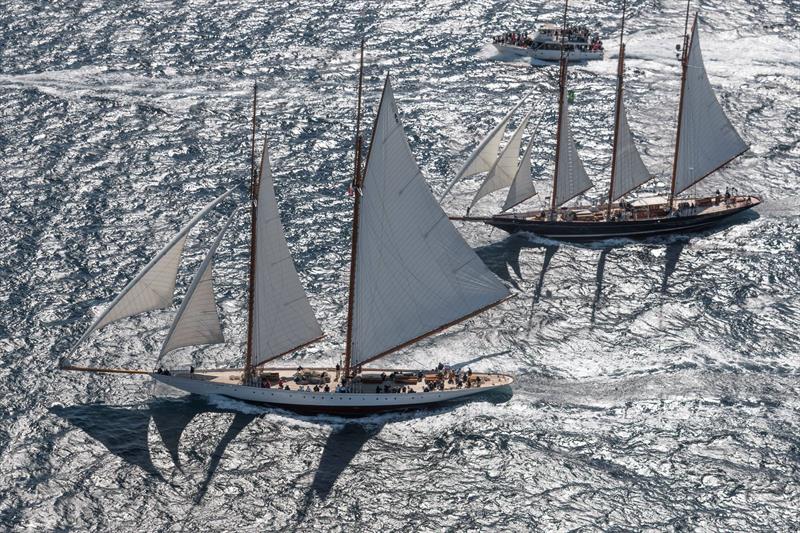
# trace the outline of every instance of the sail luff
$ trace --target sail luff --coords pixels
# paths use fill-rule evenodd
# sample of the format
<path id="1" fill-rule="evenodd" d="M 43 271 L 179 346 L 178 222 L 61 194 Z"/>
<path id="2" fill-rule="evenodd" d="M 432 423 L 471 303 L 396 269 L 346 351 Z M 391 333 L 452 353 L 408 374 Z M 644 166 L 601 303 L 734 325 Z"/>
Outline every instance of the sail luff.
<path id="1" fill-rule="evenodd" d="M 534 142 L 533 136 L 529 142 L 519 166 L 515 175 L 503 206 L 502 211 L 507 211 L 537 194 L 531 178 L 532 165 L 531 164 L 531 153 Z"/>
<path id="2" fill-rule="evenodd" d="M 213 287 L 213 259 L 222 239 L 238 210 L 231 214 L 216 238 L 201 264 L 198 268 L 170 328 L 159 355 L 158 362 L 169 352 L 181 347 L 225 342 L 219 321 Z"/>
<path id="3" fill-rule="evenodd" d="M 509 291 L 465 242 L 436 201 L 410 150 L 387 76 L 364 172 L 353 293 L 353 323 L 352 366 L 383 356 L 428 336 L 453 323 L 506 297 Z"/>
<path id="4" fill-rule="evenodd" d="M 68 352 L 67 357 L 71 356 L 88 336 L 94 331 L 116 320 L 137 314 L 145 311 L 171 305 L 178 264 L 185 240 L 188 234 L 205 215 L 232 193 L 234 189 L 230 189 L 209 203 L 185 225 L 181 229 L 158 254 L 155 255 L 123 289 L 101 313 Z M 165 290 L 163 296 L 164 304 L 115 317 L 106 321 L 111 312 L 125 299 L 145 276 L 152 271 L 171 252 L 177 255 L 177 259 L 172 258 L 169 267 L 172 288 L 167 295 Z"/>
<path id="5" fill-rule="evenodd" d="M 518 165 L 517 161 L 519 156 L 519 151 L 522 137 L 529 121 L 532 111 L 529 111 L 515 131 L 508 143 L 488 173 L 482 185 L 476 193 L 468 209 L 474 207 L 479 200 L 495 191 L 508 187 L 512 184 Z"/>
<path id="6" fill-rule="evenodd" d="M 462 179 L 469 176 L 483 172 L 489 171 L 498 158 L 498 150 L 507 125 L 511 118 L 528 97 L 528 94 L 523 94 L 520 100 L 507 114 L 500 123 L 485 136 L 461 168 L 455 177 L 449 184 L 439 199 L 439 203 L 441 203 L 454 186 Z"/>

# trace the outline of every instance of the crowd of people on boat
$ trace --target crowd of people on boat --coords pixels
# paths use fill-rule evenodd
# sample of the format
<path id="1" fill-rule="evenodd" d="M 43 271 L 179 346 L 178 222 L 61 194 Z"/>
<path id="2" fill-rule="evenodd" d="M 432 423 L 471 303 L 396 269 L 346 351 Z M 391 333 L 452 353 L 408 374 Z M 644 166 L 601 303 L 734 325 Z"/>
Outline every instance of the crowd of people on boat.
<path id="1" fill-rule="evenodd" d="M 603 44 L 597 32 L 592 32 L 585 26 L 572 25 L 563 30 L 559 29 L 543 29 L 538 33 L 550 36 L 553 41 L 558 42 L 562 41 L 570 43 L 578 43 L 582 49 L 596 51 L 603 49 Z M 529 36 L 528 31 L 521 32 L 511 31 L 494 37 L 492 41 L 496 44 L 504 44 L 522 47 L 532 47 L 537 40 Z"/>

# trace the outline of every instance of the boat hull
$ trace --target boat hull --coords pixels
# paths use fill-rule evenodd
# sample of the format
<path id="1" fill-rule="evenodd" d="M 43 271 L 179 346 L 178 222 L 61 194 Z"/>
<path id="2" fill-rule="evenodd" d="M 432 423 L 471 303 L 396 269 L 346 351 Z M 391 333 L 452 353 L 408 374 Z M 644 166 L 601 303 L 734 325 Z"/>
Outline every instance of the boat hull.
<path id="1" fill-rule="evenodd" d="M 527 232 L 549 239 L 571 242 L 590 242 L 616 238 L 641 239 L 671 234 L 699 232 L 720 224 L 727 219 L 737 214 L 750 209 L 759 203 L 756 201 L 750 204 L 738 206 L 727 210 L 703 214 L 624 221 L 547 221 L 516 218 L 512 215 L 499 215 L 479 219 L 480 221 L 510 233 Z"/>
<path id="2" fill-rule="evenodd" d="M 508 387 L 513 383 L 513 377 L 505 375 L 493 375 L 502 378 L 502 383 L 487 386 L 415 393 L 375 393 L 315 392 L 246 386 L 239 383 L 225 383 L 203 379 L 202 375 L 190 375 L 186 374 L 168 375 L 153 373 L 151 375 L 155 380 L 186 392 L 201 395 L 220 395 L 244 401 L 278 407 L 308 414 L 330 414 L 350 416 L 360 416 L 389 411 L 400 411 L 427 408 Z"/>
<path id="3" fill-rule="evenodd" d="M 561 55 L 561 51 L 557 49 L 553 50 L 535 49 L 513 45 L 500 43 L 494 43 L 493 45 L 499 53 L 530 57 L 542 61 L 556 62 L 560 61 Z M 564 56 L 568 62 L 578 62 L 592 60 L 598 60 L 603 58 L 603 50 L 591 51 L 584 51 L 574 50 L 565 52 Z"/>

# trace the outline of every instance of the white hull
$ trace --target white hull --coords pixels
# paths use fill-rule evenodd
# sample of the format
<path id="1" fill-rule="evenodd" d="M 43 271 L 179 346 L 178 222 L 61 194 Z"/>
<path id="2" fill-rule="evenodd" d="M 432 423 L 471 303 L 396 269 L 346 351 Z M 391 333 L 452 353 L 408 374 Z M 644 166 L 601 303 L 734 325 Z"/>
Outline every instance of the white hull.
<path id="1" fill-rule="evenodd" d="M 561 50 L 553 50 L 533 49 L 531 48 L 499 43 L 494 43 L 494 47 L 501 53 L 530 57 L 537 60 L 559 62 L 561 57 Z M 603 50 L 591 51 L 580 51 L 574 50 L 569 51 L 564 54 L 568 62 L 576 62 L 603 59 Z"/>
<path id="2" fill-rule="evenodd" d="M 151 376 L 158 381 L 184 391 L 200 395 L 221 395 L 250 402 L 263 403 L 306 412 L 344 414 L 365 414 L 384 411 L 416 409 L 463 398 L 509 386 L 514 379 L 505 375 L 497 375 L 491 384 L 479 387 L 463 388 L 447 388 L 442 391 L 411 393 L 379 393 L 313 392 L 298 390 L 282 390 L 274 387 L 264 388 L 205 379 L 202 375 L 191 376 L 187 374 L 167 375 L 152 373 Z"/>

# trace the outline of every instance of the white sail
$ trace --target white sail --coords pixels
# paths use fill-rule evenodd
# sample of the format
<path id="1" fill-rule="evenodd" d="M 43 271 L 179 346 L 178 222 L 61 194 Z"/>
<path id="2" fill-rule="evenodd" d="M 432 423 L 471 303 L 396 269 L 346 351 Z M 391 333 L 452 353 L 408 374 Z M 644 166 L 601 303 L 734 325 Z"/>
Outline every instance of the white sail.
<path id="1" fill-rule="evenodd" d="M 391 86 L 387 77 L 370 147 L 362 187 L 355 268 L 355 283 L 351 289 L 353 301 L 351 358 L 354 365 L 374 359 L 477 313 L 507 297 L 509 291 L 490 271 L 459 234 L 433 196 L 410 150 L 397 110 Z"/>
<path id="2" fill-rule="evenodd" d="M 622 101 L 620 101 L 619 122 L 615 151 L 615 174 L 613 181 L 612 200 L 616 200 L 638 187 L 653 177 L 644 164 L 638 151 L 628 124 L 625 107 Z"/>
<path id="3" fill-rule="evenodd" d="M 558 166 L 558 174 L 556 178 L 555 205 L 559 206 L 591 188 L 593 185 L 586 173 L 571 132 L 567 99 L 565 97 L 560 115 L 561 122 L 559 143 L 560 147 Z"/>
<path id="4" fill-rule="evenodd" d="M 503 188 L 511 186 L 518 167 L 518 160 L 522 137 L 526 127 L 530 118 L 531 111 L 524 118 L 512 136 L 512 137 L 494 164 L 489 171 L 485 180 L 473 199 L 470 205 L 470 209 L 483 197 Z"/>
<path id="5" fill-rule="evenodd" d="M 253 364 L 259 364 L 275 358 L 322 337 L 322 332 L 298 275 L 285 238 L 275 197 L 267 143 L 265 139 L 260 170 L 260 181 L 256 209 L 256 239 L 253 314 Z"/>
<path id="6" fill-rule="evenodd" d="M 507 124 L 513 115 L 519 108 L 526 99 L 528 95 L 523 95 L 521 99 L 507 115 L 503 119 L 479 144 L 441 196 L 439 201 L 441 202 L 457 182 L 463 178 L 476 174 L 489 171 L 497 160 L 499 148 L 506 129 Z"/>
<path id="7" fill-rule="evenodd" d="M 531 178 L 532 167 L 531 162 L 531 153 L 534 141 L 532 137 L 526 149 L 522 159 L 514 177 L 502 210 L 506 211 L 537 194 Z"/>
<path id="8" fill-rule="evenodd" d="M 747 145 L 733 127 L 719 103 L 707 77 L 699 41 L 699 33 L 695 16 L 688 56 L 688 62 L 683 97 L 683 103 L 678 144 L 674 193 L 678 194 L 716 170 L 748 149 Z"/>
<path id="9" fill-rule="evenodd" d="M 228 218 L 223 228 L 219 233 L 198 269 L 177 313 L 170 330 L 163 344 L 159 357 L 159 361 L 169 352 L 180 347 L 222 343 L 224 339 L 219 319 L 213 285 L 213 259 L 217 249 L 236 212 Z"/>
<path id="10" fill-rule="evenodd" d="M 199 221 L 218 204 L 230 195 L 232 188 L 208 204 L 180 230 L 164 248 L 151 260 L 96 319 L 75 344 L 69 352 L 70 356 L 91 332 L 119 319 L 129 317 L 147 311 L 169 307 L 172 303 L 177 271 L 185 242 L 188 234 Z"/>

